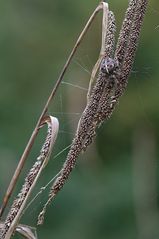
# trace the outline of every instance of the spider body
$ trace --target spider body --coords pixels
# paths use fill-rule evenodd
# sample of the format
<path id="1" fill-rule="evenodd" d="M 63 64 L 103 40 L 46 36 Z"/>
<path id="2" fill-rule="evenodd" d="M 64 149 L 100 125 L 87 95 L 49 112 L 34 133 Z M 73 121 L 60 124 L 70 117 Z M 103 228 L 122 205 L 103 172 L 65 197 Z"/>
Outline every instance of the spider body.
<path id="1" fill-rule="evenodd" d="M 101 69 L 102 73 L 109 75 L 114 73 L 114 72 L 118 67 L 119 66 L 118 61 L 112 58 L 106 56 L 106 57 L 103 58 L 101 62 Z"/>
<path id="2" fill-rule="evenodd" d="M 101 72 L 107 77 L 103 77 L 107 80 L 107 87 L 110 91 L 114 86 L 116 81 L 116 71 L 119 67 L 119 64 L 117 60 L 106 56 L 106 57 L 103 58 L 101 62 L 101 67 L 100 65 Z"/>

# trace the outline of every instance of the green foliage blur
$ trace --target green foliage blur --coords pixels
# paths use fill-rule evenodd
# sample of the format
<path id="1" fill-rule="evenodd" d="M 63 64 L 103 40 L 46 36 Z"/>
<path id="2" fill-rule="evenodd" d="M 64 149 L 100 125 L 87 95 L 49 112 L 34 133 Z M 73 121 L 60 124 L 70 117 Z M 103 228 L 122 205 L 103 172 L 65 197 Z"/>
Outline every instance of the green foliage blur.
<path id="1" fill-rule="evenodd" d="M 159 149 L 159 25 L 159 0 L 151 0 L 145 18 L 135 62 L 126 93 L 121 99 L 119 104 L 110 120 L 99 129 L 95 141 L 84 154 L 80 156 L 76 167 L 67 183 L 47 210 L 44 225 L 37 228 L 38 239 L 49 239 L 53 238 L 60 239 L 137 239 L 155 239 L 159 237 L 159 169 L 158 165 Z M 16 0 L 14 1 L 0 1 L 0 198 L 1 202 L 17 164 L 50 92 L 80 32 L 99 1 L 79 1 L 67 0 L 63 1 L 35 0 Z M 60 130 L 56 145 L 49 163 L 42 174 L 33 196 L 58 172 L 66 157 L 68 149 L 55 158 L 54 157 L 71 143 L 78 121 L 86 103 L 86 95 L 92 68 L 97 59 L 100 47 L 101 33 L 101 14 L 99 14 L 77 52 L 71 65 L 49 109 L 49 113 L 59 118 Z M 47 198 L 49 187 L 29 206 L 20 222 L 36 228 L 36 218 Z M 23 182 L 24 177 L 38 154 L 45 133 L 44 129 L 37 140 L 25 166 L 12 199 L 16 196 Z M 115 13 L 117 25 L 117 37 L 121 26 L 128 0 L 111 0 L 108 7 Z M 22 238 L 16 234 L 13 238 Z"/>

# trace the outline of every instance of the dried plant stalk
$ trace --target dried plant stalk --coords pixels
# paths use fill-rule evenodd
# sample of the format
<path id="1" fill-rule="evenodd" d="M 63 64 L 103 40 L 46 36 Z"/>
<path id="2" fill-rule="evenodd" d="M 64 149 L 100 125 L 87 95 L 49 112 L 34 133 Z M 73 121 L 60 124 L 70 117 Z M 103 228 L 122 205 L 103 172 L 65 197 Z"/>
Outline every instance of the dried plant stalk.
<path id="1" fill-rule="evenodd" d="M 0 232 L 0 238 L 3 239 L 9 239 L 15 230 L 18 224 L 23 211 L 25 205 L 43 169 L 46 165 L 48 161 L 50 155 L 57 136 L 59 126 L 58 121 L 55 117 L 49 116 L 44 118 L 40 126 L 40 128 L 44 126 L 43 125 L 47 123 L 48 125 L 48 130 L 46 138 L 44 143 L 41 149 L 40 154 L 37 158 L 36 161 L 30 170 L 27 176 L 26 176 L 24 185 L 23 185 L 21 190 L 17 197 L 14 201 L 9 212 L 2 228 Z"/>
<path id="2" fill-rule="evenodd" d="M 76 163 L 77 158 L 83 149 L 84 150 L 91 144 L 93 139 L 96 134 L 96 130 L 101 124 L 105 120 L 109 119 L 115 107 L 119 100 L 119 97 L 124 93 L 132 67 L 138 42 L 142 24 L 145 13 L 148 0 L 130 0 L 121 31 L 119 37 L 117 47 L 114 55 L 115 29 L 115 19 L 113 13 L 109 11 L 108 4 L 103 2 L 96 8 L 79 37 L 66 63 L 44 108 L 36 126 L 23 154 L 7 193 L 3 204 L 0 213 L 1 216 L 6 206 L 11 193 L 12 192 L 21 169 L 29 153 L 39 129 L 44 123 L 48 123 L 48 133 L 44 144 L 40 153 L 40 155 L 27 176 L 21 191 L 12 206 L 0 232 L 0 239 L 9 239 L 16 229 L 18 223 L 27 200 L 41 172 L 48 160 L 58 129 L 58 122 L 52 117 L 44 117 L 47 112 L 48 107 L 58 88 L 69 64 L 83 37 L 86 33 L 90 25 L 98 12 L 103 9 L 102 45 L 99 57 L 93 69 L 90 82 L 87 105 L 79 121 L 76 133 L 66 160 L 57 178 L 51 188 L 48 200 L 38 218 L 38 224 L 42 224 L 47 205 L 51 202 L 63 186 L 70 174 Z M 99 71 L 98 76 L 93 88 L 92 87 L 92 82 L 96 76 L 98 69 Z"/>
<path id="3" fill-rule="evenodd" d="M 92 141 L 95 134 L 95 129 L 100 126 L 101 122 L 105 120 L 109 119 L 115 107 L 119 100 L 119 97 L 124 93 L 132 67 L 134 59 L 140 32 L 148 1 L 146 0 L 139 0 L 137 1 L 131 0 L 128 7 L 120 34 L 115 54 L 114 59 L 112 59 L 113 55 L 114 35 L 114 28 L 115 28 L 113 15 L 110 11 L 107 17 L 111 20 L 107 28 L 107 36 L 105 40 L 104 46 L 101 48 L 105 50 L 105 55 L 100 63 L 99 74 L 95 85 L 92 91 L 86 107 L 80 119 L 76 133 L 66 160 L 64 164 L 60 175 L 53 184 L 50 191 L 49 198 L 43 209 L 39 215 L 38 220 L 38 224 L 42 224 L 44 219 L 44 214 L 46 210 L 47 205 L 51 202 L 63 186 L 70 174 L 76 163 L 77 158 L 82 150 L 86 148 Z M 98 69 L 98 60 L 95 66 Z"/>

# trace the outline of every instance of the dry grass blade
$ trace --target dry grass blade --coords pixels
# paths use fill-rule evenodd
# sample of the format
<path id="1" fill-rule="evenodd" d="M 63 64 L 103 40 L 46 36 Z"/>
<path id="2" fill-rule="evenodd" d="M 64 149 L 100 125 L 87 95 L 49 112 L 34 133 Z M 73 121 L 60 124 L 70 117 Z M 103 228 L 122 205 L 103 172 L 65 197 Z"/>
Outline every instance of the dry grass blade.
<path id="1" fill-rule="evenodd" d="M 26 225 L 20 224 L 15 228 L 15 232 L 16 232 L 22 235 L 24 238 L 29 239 L 37 239 L 36 231 L 35 228 L 30 227 Z M 4 223 L 0 223 L 0 230 L 4 227 Z M 32 232 L 34 229 L 35 233 Z"/>
<path id="2" fill-rule="evenodd" d="M 94 83 L 96 75 L 99 69 L 99 67 L 105 52 L 105 45 L 107 32 L 108 26 L 108 17 L 109 11 L 108 4 L 104 2 L 103 3 L 103 12 L 102 29 L 102 39 L 100 53 L 97 61 L 94 66 L 92 71 L 89 85 L 88 89 L 87 98 L 87 102 L 89 101 L 91 93 L 93 83 Z"/>
<path id="3" fill-rule="evenodd" d="M 34 233 L 32 231 L 33 228 L 29 227 L 25 225 L 19 224 L 16 228 L 16 232 L 17 232 L 23 236 L 24 238 L 29 239 L 37 239 L 37 237 L 36 232 L 34 236 Z"/>

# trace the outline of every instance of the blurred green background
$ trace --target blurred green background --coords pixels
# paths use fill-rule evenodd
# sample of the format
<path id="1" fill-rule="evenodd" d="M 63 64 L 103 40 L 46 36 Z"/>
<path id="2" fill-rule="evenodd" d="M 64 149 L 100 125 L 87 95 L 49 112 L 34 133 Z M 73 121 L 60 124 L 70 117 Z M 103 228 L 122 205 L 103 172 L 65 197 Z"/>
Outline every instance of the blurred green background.
<path id="1" fill-rule="evenodd" d="M 158 164 L 159 150 L 159 37 L 159 0 L 151 0 L 146 15 L 135 62 L 127 90 L 110 120 L 99 129 L 95 141 L 85 153 L 81 155 L 76 166 L 69 180 L 47 211 L 44 225 L 37 228 L 38 238 L 75 239 L 102 239 L 106 238 L 113 239 L 154 239 L 159 237 L 159 168 Z M 0 197 L 1 201 L 24 148 L 47 98 L 79 34 L 90 15 L 98 3 L 96 0 L 88 1 L 83 0 L 79 1 L 67 0 L 63 1 L 35 0 L 16 0 L 14 1 L 0 1 L 0 149 Z M 49 109 L 49 113 L 59 118 L 60 124 L 60 131 L 56 145 L 49 163 L 42 175 L 33 196 L 58 172 L 66 157 L 68 149 L 56 157 L 55 156 L 71 143 L 80 115 L 86 105 L 86 96 L 91 70 L 98 56 L 101 36 L 101 14 L 99 14 L 76 54 L 70 67 Z M 29 207 L 26 211 L 21 222 L 35 227 L 37 216 L 47 198 L 49 187 Z M 111 0 L 108 7 L 115 12 L 118 34 L 128 2 L 127 0 Z M 32 163 L 38 154 L 45 132 L 41 132 L 22 173 L 13 198 L 21 187 L 23 179 Z M 16 233 L 15 238 L 21 238 Z"/>

